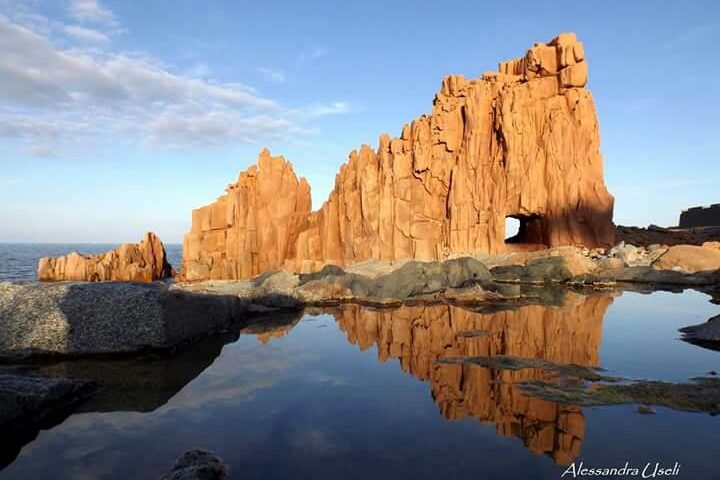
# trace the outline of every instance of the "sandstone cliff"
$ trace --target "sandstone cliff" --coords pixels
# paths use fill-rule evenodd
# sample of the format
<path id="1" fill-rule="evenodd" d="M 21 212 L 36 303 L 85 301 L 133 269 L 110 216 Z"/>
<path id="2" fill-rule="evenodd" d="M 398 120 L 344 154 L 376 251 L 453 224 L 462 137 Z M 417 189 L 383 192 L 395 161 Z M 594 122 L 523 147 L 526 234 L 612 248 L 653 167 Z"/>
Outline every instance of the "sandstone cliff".
<path id="1" fill-rule="evenodd" d="M 126 243 L 115 249 L 102 254 L 86 256 L 73 252 L 68 255 L 56 258 L 44 257 L 40 259 L 37 273 L 39 281 L 62 281 L 66 280 L 83 281 L 129 281 L 150 282 L 172 276 L 172 268 L 168 262 L 163 244 L 154 233 L 148 232 L 138 244 Z"/>
<path id="2" fill-rule="evenodd" d="M 234 279 L 251 277 L 264 271 L 279 268 L 287 258 L 294 258 L 296 241 L 299 233 L 304 229 L 311 210 L 310 187 L 304 178 L 298 180 L 290 163 L 282 157 L 273 157 L 266 148 L 259 155 L 258 164 L 241 173 L 237 181 L 227 187 L 226 193 L 211 204 L 193 211 L 191 232 L 184 237 L 182 277 L 189 280 L 210 279 Z"/>
<path id="3" fill-rule="evenodd" d="M 612 222 L 613 198 L 604 186 L 602 158 L 599 152 L 599 129 L 592 96 L 586 88 L 587 66 L 582 45 L 573 34 L 562 34 L 547 44 L 536 44 L 522 58 L 501 63 L 497 71 L 469 81 L 459 75 L 445 77 L 433 103 L 432 112 L 404 126 L 399 139 L 381 135 L 377 150 L 366 145 L 352 152 L 336 177 L 335 187 L 321 209 L 309 215 L 309 189 L 302 179 L 299 183 L 290 166 L 283 161 L 273 170 L 264 151 L 259 165 L 240 175 L 254 178 L 264 174 L 275 182 L 270 199 L 251 182 L 245 182 L 246 195 L 229 194 L 193 214 L 193 229 L 186 239 L 186 279 L 243 278 L 269 269 L 283 267 L 305 272 L 315 270 L 327 263 L 346 265 L 365 259 L 443 259 L 459 253 L 492 252 L 570 245 L 593 247 L 613 244 L 615 232 Z M 508 217 L 520 219 L 520 234 L 506 241 L 505 224 Z M 284 208 L 271 219 L 253 212 L 257 203 L 272 213 L 276 202 Z M 263 218 L 264 223 L 240 222 L 227 211 L 230 202 L 242 217 Z M 225 221 L 208 222 L 214 208 Z"/>

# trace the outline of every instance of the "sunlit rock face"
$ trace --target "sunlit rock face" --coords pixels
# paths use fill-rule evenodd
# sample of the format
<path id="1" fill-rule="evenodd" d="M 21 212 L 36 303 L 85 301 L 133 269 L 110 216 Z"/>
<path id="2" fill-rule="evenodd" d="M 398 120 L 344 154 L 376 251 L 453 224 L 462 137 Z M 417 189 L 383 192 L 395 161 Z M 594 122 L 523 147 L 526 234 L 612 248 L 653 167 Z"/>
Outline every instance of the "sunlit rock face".
<path id="1" fill-rule="evenodd" d="M 579 407 L 559 404 L 527 396 L 517 387 L 520 381 L 547 378 L 552 374 L 539 369 L 497 370 L 470 365 L 442 364 L 435 361 L 444 357 L 467 357 L 503 355 L 547 360 L 556 363 L 598 367 L 603 317 L 613 297 L 603 295 L 585 296 L 569 295 L 563 307 L 525 306 L 517 309 L 484 314 L 446 305 L 403 307 L 399 309 L 374 311 L 360 306 L 347 305 L 333 312 L 340 327 L 347 334 L 349 341 L 364 350 L 376 345 L 380 360 L 398 359 L 402 369 L 417 378 L 430 383 L 433 397 L 444 417 L 450 420 L 469 418 L 495 423 L 498 434 L 519 437 L 532 452 L 549 455 L 557 464 L 568 464 L 579 455 L 584 435 L 584 417 Z"/>
<path id="2" fill-rule="evenodd" d="M 87 256 L 74 252 L 65 256 L 54 258 L 44 257 L 39 260 L 37 275 L 40 281 L 127 281 L 150 282 L 163 279 L 172 275 L 172 267 L 168 262 L 164 246 L 159 238 L 153 232 L 148 232 L 138 244 L 128 243 L 102 254 Z"/>
<path id="3" fill-rule="evenodd" d="M 227 187 L 226 193 L 213 203 L 193 211 L 191 232 L 184 237 L 182 278 L 188 280 L 249 278 L 265 271 L 280 268 L 286 259 L 295 257 L 295 244 L 299 233 L 305 228 L 311 209 L 310 187 L 304 178 L 298 179 L 291 165 L 281 156 L 273 157 L 268 150 L 263 150 L 260 154 L 256 165 L 241 173 L 237 181 Z"/>
<path id="4" fill-rule="evenodd" d="M 381 134 L 377 150 L 365 145 L 351 154 L 336 176 L 335 187 L 319 211 L 309 213 L 309 187 L 292 174 L 265 174 L 268 154 L 261 154 L 261 163 L 242 174 L 234 189 L 215 203 L 194 212 L 192 231 L 186 239 L 186 279 L 240 278 L 281 266 L 300 272 L 313 271 L 328 263 L 346 265 L 367 259 L 390 260 L 408 258 L 434 260 L 465 253 L 516 250 L 570 245 L 591 247 L 608 246 L 614 242 L 613 200 L 604 183 L 598 123 L 592 96 L 586 88 L 588 72 L 583 46 L 573 34 L 561 34 L 547 44 L 536 44 L 522 58 L 500 63 L 498 72 L 485 73 L 481 78 L 469 80 L 458 74 L 445 77 L 430 112 L 405 125 L 397 139 Z M 519 234 L 506 241 L 505 226 L 508 216 L 521 220 Z M 274 181 L 273 187 L 256 194 L 260 176 Z M 281 170 L 293 172 L 284 162 Z"/>

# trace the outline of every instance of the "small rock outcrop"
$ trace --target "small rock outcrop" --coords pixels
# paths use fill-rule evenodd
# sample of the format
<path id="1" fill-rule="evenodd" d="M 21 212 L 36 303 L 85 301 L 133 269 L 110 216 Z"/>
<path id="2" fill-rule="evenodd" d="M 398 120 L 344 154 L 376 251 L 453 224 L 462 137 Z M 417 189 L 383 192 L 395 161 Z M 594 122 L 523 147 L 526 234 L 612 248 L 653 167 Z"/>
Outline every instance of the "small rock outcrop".
<path id="1" fill-rule="evenodd" d="M 138 244 L 126 243 L 115 249 L 102 254 L 87 256 L 74 252 L 58 258 L 42 257 L 39 262 L 37 275 L 40 281 L 126 281 L 149 282 L 166 278 L 173 275 L 172 268 L 167 259 L 165 249 L 160 239 L 153 232 L 148 232 Z"/>
<path id="2" fill-rule="evenodd" d="M 247 278 L 271 269 L 285 268 L 298 272 L 313 272 L 328 264 L 346 266 L 365 260 L 440 260 L 475 252 L 494 253 L 561 246 L 608 247 L 614 244 L 613 199 L 604 184 L 598 122 L 592 97 L 587 88 L 587 64 L 582 43 L 572 34 L 562 34 L 546 44 L 535 44 L 522 58 L 500 63 L 499 70 L 469 81 L 459 74 L 445 77 L 433 103 L 432 112 L 404 126 L 398 139 L 381 134 L 377 150 L 366 145 L 350 153 L 348 162 L 340 168 L 331 195 L 318 211 L 310 213 L 310 191 L 304 179 L 298 181 L 291 167 L 282 157 L 273 158 L 264 150 L 257 165 L 250 168 L 216 202 L 193 212 L 192 230 L 185 238 L 183 279 L 190 280 Z M 519 234 L 506 240 L 505 227 L 508 216 L 520 220 Z"/>
<path id="3" fill-rule="evenodd" d="M 161 477 L 160 480 L 224 480 L 227 476 L 227 470 L 221 459 L 211 452 L 206 450 L 198 449 L 193 449 L 185 452 L 178 458 L 171 472 Z"/>

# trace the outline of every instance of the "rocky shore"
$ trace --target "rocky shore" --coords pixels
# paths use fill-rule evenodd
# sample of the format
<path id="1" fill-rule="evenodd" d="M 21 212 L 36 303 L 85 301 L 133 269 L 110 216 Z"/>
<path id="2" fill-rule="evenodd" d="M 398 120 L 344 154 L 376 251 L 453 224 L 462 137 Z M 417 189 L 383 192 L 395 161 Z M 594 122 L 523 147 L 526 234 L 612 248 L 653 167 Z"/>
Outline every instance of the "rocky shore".
<path id="1" fill-rule="evenodd" d="M 37 284 L 2 282 L 0 288 L 0 359 L 18 359 L 37 355 L 60 356 L 71 356 L 136 353 L 152 349 L 171 349 L 225 328 L 244 311 L 239 298 L 219 295 L 210 296 L 169 289 L 164 283 L 85 283 L 69 282 Z"/>
<path id="2" fill-rule="evenodd" d="M 264 273 L 250 280 L 214 280 L 190 283 L 182 282 L 173 285 L 171 289 L 200 293 L 228 295 L 244 299 L 256 308 L 299 308 L 305 305 L 322 305 L 350 302 L 378 305 L 395 305 L 409 301 L 442 301 L 462 303 L 483 303 L 516 301 L 533 296 L 540 289 L 531 286 L 563 285 L 578 288 L 625 288 L 630 284 L 642 284 L 652 288 L 681 287 L 712 287 L 720 285 L 720 242 L 710 242 L 701 246 L 681 245 L 671 247 L 655 245 L 645 248 L 622 243 L 608 250 L 567 247 L 531 252 L 510 253 L 491 256 L 462 257 L 441 262 L 399 261 L 378 261 L 362 262 L 344 269 L 334 265 L 327 265 L 317 272 L 308 274 L 296 274 L 282 270 Z"/>
<path id="3" fill-rule="evenodd" d="M 461 305 L 515 304 L 540 301 L 553 294 L 549 286 L 579 288 L 627 288 L 632 284 L 653 288 L 701 288 L 711 292 L 720 290 L 720 242 L 707 242 L 701 246 L 683 245 L 638 247 L 622 243 L 608 250 L 565 247 L 538 251 L 462 257 L 443 261 L 369 261 L 357 263 L 345 269 L 330 264 L 315 273 L 297 274 L 283 270 L 267 272 L 249 280 L 214 280 L 190 283 L 68 282 L 30 284 L 3 282 L 0 289 L 0 358 L 20 358 L 35 355 L 57 355 L 78 356 L 142 352 L 146 350 L 171 349 L 224 329 L 235 320 L 271 310 L 298 310 L 306 306 L 320 306 L 351 302 L 376 306 L 394 306 L 410 302 L 442 302 Z"/>

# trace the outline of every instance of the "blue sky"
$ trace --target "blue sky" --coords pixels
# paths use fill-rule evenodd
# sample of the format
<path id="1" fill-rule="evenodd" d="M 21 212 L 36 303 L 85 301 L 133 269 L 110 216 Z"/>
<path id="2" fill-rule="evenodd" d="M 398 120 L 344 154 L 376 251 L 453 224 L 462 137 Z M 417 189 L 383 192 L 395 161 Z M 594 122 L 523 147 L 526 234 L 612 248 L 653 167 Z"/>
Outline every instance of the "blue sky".
<path id="1" fill-rule="evenodd" d="M 241 171 L 254 162 L 262 146 L 286 157 L 311 184 L 316 208 L 331 190 L 336 171 L 351 150 L 365 143 L 376 146 L 379 133 L 399 134 L 403 124 L 428 111 L 444 74 L 459 73 L 473 78 L 496 68 L 499 61 L 520 56 L 535 42 L 548 41 L 559 32 L 574 31 L 584 43 L 590 69 L 590 87 L 598 108 L 607 185 L 616 198 L 616 223 L 675 225 L 681 208 L 720 201 L 720 121 L 720 61 L 720 3 L 714 1 L 494 2 L 459 1 L 265 2 L 166 0 L 0 0 L 0 241 L 91 242 L 136 241 L 147 230 L 155 230 L 167 243 L 179 242 L 189 226 L 191 209 L 213 201 Z"/>

